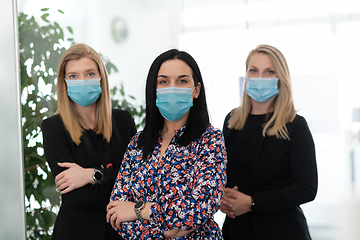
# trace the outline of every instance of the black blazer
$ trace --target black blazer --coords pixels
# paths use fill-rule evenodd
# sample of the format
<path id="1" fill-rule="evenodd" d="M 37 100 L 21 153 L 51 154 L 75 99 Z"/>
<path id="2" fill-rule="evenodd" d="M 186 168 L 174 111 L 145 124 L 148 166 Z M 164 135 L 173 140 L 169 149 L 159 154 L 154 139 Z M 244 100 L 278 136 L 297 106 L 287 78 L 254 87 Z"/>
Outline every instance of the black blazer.
<path id="1" fill-rule="evenodd" d="M 311 239 L 308 229 L 307 222 L 299 205 L 313 200 L 316 196 L 318 184 L 314 142 L 306 121 L 303 117 L 296 115 L 295 119 L 286 125 L 290 135 L 290 141 L 286 140 L 278 139 L 274 136 L 261 137 L 259 146 L 255 146 L 257 150 L 250 175 L 250 181 L 246 184 L 247 194 L 252 196 L 255 204 L 252 208 L 251 212 L 247 213 L 258 239 L 261 240 L 304 240 Z M 224 124 L 224 132 L 225 142 L 228 153 L 228 165 L 232 161 L 241 161 L 241 152 L 237 151 L 234 136 L 243 134 L 243 130 L 239 131 L 227 127 L 230 116 L 228 115 Z M 227 217 L 223 227 L 223 231 L 225 239 L 227 234 L 230 221 L 237 221 Z M 227 187 L 231 187 L 243 184 L 233 180 L 233 182 L 228 182 Z"/>
<path id="2" fill-rule="evenodd" d="M 106 223 L 106 207 L 109 202 L 110 194 L 112 190 L 124 153 L 131 138 L 136 132 L 136 128 L 132 117 L 129 112 L 121 110 L 112 110 L 112 135 L 110 143 L 105 142 L 106 148 L 97 146 L 95 138 L 100 136 L 90 130 L 84 131 L 79 147 L 73 142 L 59 115 L 55 115 L 47 119 L 42 122 L 43 143 L 45 155 L 54 177 L 58 174 L 67 169 L 59 167 L 57 162 L 73 162 L 85 168 L 101 168 L 102 162 L 102 158 L 106 157 L 113 160 L 113 164 L 112 169 L 103 166 L 104 179 L 101 184 L 87 185 L 62 195 L 62 203 L 55 224 L 52 239 L 92 239 L 101 240 L 105 239 L 105 229 L 109 227 Z"/>

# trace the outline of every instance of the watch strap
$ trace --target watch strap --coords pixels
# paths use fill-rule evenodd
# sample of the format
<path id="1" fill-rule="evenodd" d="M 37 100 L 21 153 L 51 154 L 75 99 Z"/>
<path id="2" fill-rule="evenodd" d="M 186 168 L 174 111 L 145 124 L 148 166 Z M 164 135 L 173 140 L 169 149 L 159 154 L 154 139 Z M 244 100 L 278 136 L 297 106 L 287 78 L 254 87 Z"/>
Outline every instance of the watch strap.
<path id="1" fill-rule="evenodd" d="M 134 210 L 136 215 L 139 220 L 144 220 L 141 215 L 141 212 L 140 211 L 145 207 L 145 203 L 142 201 L 137 201 L 139 202 L 135 203 Z M 141 206 L 136 206 L 139 205 Z"/>
<path id="2" fill-rule="evenodd" d="M 251 208 L 250 206 L 251 211 L 254 211 L 255 206 L 255 202 L 252 196 L 251 199 Z"/>

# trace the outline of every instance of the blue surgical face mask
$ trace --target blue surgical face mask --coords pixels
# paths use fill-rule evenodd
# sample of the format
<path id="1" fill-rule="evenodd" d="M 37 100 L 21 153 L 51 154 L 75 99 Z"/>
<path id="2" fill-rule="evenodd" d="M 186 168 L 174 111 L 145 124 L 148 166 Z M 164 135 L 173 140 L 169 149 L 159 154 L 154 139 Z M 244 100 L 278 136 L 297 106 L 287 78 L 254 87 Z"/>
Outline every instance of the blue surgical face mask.
<path id="1" fill-rule="evenodd" d="M 188 88 L 171 87 L 167 88 L 156 89 L 156 105 L 163 117 L 171 121 L 176 121 L 183 117 L 186 112 L 193 106 L 192 91 L 194 89 Z"/>
<path id="2" fill-rule="evenodd" d="M 279 94 L 278 87 L 278 78 L 246 78 L 247 85 L 245 91 L 250 97 L 256 101 L 261 103 L 266 102 L 272 98 L 273 97 Z"/>
<path id="3" fill-rule="evenodd" d="M 96 79 L 86 80 L 65 80 L 67 84 L 67 88 L 68 96 L 76 103 L 84 107 L 88 106 L 94 103 L 99 97 L 102 92 L 100 84 L 100 78 Z"/>

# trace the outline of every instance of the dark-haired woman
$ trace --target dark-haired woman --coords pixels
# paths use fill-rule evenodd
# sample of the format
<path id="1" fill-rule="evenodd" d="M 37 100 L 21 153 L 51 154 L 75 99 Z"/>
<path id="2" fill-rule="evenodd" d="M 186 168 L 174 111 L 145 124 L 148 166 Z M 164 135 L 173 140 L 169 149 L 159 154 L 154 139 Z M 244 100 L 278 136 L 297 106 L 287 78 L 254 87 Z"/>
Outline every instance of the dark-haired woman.
<path id="1" fill-rule="evenodd" d="M 149 71 L 146 86 L 146 124 L 144 130 L 133 137 L 125 154 L 111 197 L 111 201 L 107 208 L 107 220 L 125 239 L 163 239 L 171 237 L 179 239 L 223 239 L 218 226 L 212 216 L 218 211 L 226 180 L 226 156 L 223 137 L 221 131 L 213 127 L 209 122 L 203 81 L 197 64 L 193 58 L 185 52 L 172 49 L 162 54 L 155 59 Z"/>

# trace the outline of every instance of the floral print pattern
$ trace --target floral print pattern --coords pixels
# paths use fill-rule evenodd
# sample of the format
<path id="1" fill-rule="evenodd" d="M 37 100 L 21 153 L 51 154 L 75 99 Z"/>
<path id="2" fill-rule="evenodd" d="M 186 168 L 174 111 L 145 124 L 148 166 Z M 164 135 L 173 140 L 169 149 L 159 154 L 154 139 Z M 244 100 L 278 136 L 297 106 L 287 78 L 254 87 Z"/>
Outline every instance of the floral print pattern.
<path id="1" fill-rule="evenodd" d="M 126 239 L 165 239 L 163 232 L 174 228 L 182 230 L 196 230 L 178 239 L 201 239 L 218 240 L 223 238 L 218 226 L 212 216 L 218 211 L 226 182 L 226 154 L 223 136 L 221 131 L 210 126 L 205 131 L 200 138 L 192 142 L 187 146 L 181 146 L 177 143 L 186 126 L 176 131 L 164 155 L 159 159 L 160 150 L 162 142 L 160 134 L 153 152 L 146 159 L 142 161 L 142 150 L 137 144 L 140 132 L 134 136 L 129 145 L 124 157 L 111 197 L 110 201 L 128 201 L 135 202 L 139 200 L 147 202 L 153 202 L 150 209 L 150 220 L 123 222 L 118 232 Z"/>

